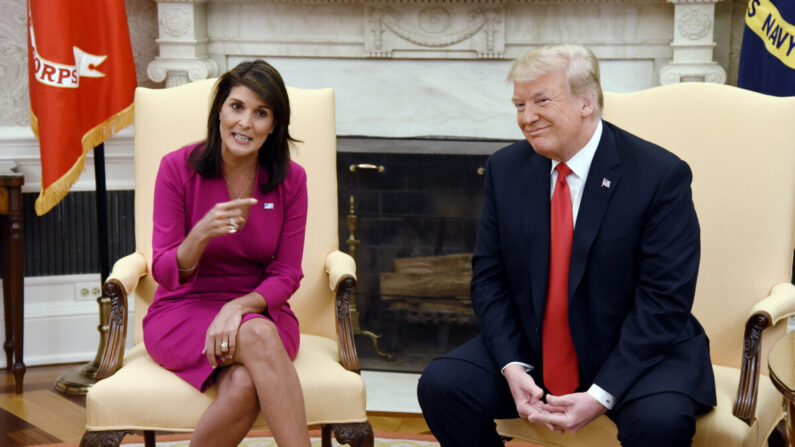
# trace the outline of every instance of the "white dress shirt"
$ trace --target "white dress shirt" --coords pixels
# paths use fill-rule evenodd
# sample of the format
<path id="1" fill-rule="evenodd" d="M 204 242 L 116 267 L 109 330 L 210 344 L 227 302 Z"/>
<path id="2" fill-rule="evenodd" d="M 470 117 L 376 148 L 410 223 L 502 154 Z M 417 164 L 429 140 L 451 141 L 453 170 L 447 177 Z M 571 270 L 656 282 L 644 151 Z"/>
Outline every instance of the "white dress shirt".
<path id="1" fill-rule="evenodd" d="M 588 143 L 565 163 L 573 172 L 566 177 L 571 197 L 573 224 L 575 228 L 585 183 L 597 148 L 601 138 L 603 127 L 601 119 Z M 608 409 L 612 409 L 615 403 L 615 397 L 594 383 L 588 390 L 588 393 Z M 550 175 L 550 201 L 556 184 L 558 172 L 555 168 L 561 162 L 552 160 Z M 513 364 L 519 364 L 525 367 L 528 374 L 534 367 L 522 362 L 514 361 L 505 365 L 502 370 Z"/>

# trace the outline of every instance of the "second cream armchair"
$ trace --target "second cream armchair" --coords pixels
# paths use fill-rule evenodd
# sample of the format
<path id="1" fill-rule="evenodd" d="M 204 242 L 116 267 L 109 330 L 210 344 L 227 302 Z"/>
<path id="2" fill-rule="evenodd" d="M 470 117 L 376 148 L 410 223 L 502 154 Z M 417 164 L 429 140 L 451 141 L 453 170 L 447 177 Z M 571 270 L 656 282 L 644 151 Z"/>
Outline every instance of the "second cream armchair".
<path id="1" fill-rule="evenodd" d="M 698 417 L 693 447 L 758 447 L 766 445 L 771 434 L 777 439 L 776 425 L 784 418 L 783 399 L 766 375 L 768 342 L 781 335 L 786 318 L 795 312 L 795 287 L 792 283 L 793 239 L 795 232 L 795 145 L 795 98 L 776 98 L 725 85 L 694 82 L 668 85 L 626 94 L 604 93 L 604 119 L 670 150 L 688 163 L 693 171 L 693 198 L 701 229 L 701 258 L 693 313 L 700 321 L 710 339 L 711 359 L 716 380 L 717 406 L 711 411 Z M 618 446 L 616 426 L 604 415 L 575 434 L 560 434 L 519 419 L 497 421 L 499 433 L 549 446 Z M 762 346 L 762 332 L 769 327 L 766 337 L 767 343 Z"/>

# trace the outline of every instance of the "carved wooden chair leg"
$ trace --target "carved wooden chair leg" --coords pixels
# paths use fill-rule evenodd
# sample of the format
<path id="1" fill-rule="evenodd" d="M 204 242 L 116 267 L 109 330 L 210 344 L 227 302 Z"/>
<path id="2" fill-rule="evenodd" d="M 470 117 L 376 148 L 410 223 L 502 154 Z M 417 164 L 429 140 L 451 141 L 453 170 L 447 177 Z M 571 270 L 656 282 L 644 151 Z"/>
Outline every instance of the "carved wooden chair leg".
<path id="1" fill-rule="evenodd" d="M 156 447 L 155 432 L 150 430 L 145 430 L 147 431 L 143 431 L 144 441 L 144 446 L 147 447 Z"/>
<path id="2" fill-rule="evenodd" d="M 124 437 L 128 434 L 134 433 L 130 431 L 98 431 L 94 432 L 90 431 L 86 431 L 83 436 L 80 443 L 80 447 L 118 447 Z"/>
<path id="3" fill-rule="evenodd" d="M 323 424 L 321 432 L 321 447 L 332 447 L 331 440 L 332 426 L 329 424 Z"/>
<path id="4" fill-rule="evenodd" d="M 363 423 L 332 424 L 336 440 L 341 444 L 348 444 L 352 447 L 374 447 L 374 436 L 371 425 L 368 421 Z"/>

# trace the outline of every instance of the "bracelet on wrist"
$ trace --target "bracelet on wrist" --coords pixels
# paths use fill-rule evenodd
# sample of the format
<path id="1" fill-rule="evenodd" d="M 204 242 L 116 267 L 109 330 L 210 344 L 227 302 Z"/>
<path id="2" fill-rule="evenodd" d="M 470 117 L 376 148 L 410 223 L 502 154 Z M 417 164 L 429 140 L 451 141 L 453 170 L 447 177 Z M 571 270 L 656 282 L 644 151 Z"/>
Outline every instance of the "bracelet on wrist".
<path id="1" fill-rule="evenodd" d="M 178 271 L 183 272 L 190 272 L 194 271 L 197 267 L 197 265 L 195 265 L 191 267 L 186 269 L 179 268 L 179 265 L 178 267 Z"/>

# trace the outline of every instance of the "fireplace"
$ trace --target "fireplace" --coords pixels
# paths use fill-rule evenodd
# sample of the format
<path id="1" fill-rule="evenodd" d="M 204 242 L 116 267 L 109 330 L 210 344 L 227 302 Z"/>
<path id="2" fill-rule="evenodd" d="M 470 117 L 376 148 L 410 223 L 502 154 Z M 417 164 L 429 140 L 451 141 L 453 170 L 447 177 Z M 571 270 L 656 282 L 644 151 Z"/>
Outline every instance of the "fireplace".
<path id="1" fill-rule="evenodd" d="M 412 139 L 338 138 L 339 219 L 340 248 L 353 254 L 357 262 L 359 282 L 354 319 L 358 319 L 357 346 L 363 368 L 420 372 L 433 357 L 456 346 L 477 333 L 477 325 L 469 301 L 469 279 L 471 275 L 471 256 L 482 199 L 482 170 L 487 156 L 504 145 L 507 141 L 460 139 Z"/>
<path id="2" fill-rule="evenodd" d="M 340 226 L 340 249 L 353 251 L 359 270 L 359 287 L 354 314 L 361 364 L 366 369 L 420 370 L 435 355 L 460 343 L 478 332 L 473 315 L 467 311 L 467 295 L 459 290 L 467 275 L 466 260 L 473 247 L 482 194 L 482 167 L 487 156 L 510 140 L 521 140 L 511 99 L 511 86 L 505 79 L 511 60 L 533 47 L 547 43 L 571 41 L 589 46 L 600 60 L 603 88 L 612 91 L 632 91 L 685 80 L 724 83 L 727 74 L 713 59 L 716 0 L 157 0 L 159 33 L 157 41 L 159 55 L 146 69 L 151 80 L 171 86 L 216 76 L 242 60 L 263 57 L 278 69 L 289 86 L 304 88 L 334 87 L 336 101 Z M 438 277 L 417 276 L 421 270 Z M 378 341 L 380 354 L 369 337 Z"/>

